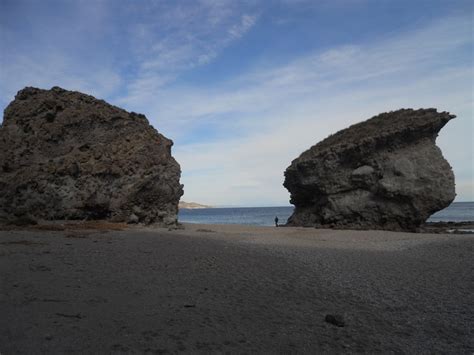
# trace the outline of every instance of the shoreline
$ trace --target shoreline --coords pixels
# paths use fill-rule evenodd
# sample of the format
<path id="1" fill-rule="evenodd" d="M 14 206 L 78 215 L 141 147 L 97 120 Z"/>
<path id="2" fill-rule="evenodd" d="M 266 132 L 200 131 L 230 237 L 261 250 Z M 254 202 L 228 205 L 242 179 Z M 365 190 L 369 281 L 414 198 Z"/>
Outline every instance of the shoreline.
<path id="1" fill-rule="evenodd" d="M 270 207 L 234 207 L 224 208 L 218 207 L 211 209 L 189 209 L 180 210 L 178 216 L 179 220 L 187 223 L 230 224 L 241 224 L 261 226 L 274 226 L 273 221 L 275 216 L 279 217 L 281 224 L 285 224 L 294 209 L 292 206 L 272 206 Z M 454 233 L 474 233 L 474 214 L 473 206 L 474 202 L 455 202 L 446 208 L 435 213 L 423 224 L 419 228 L 419 232 Z M 346 228 L 342 226 L 336 228 L 341 229 Z M 324 228 L 330 228 L 329 225 Z"/>

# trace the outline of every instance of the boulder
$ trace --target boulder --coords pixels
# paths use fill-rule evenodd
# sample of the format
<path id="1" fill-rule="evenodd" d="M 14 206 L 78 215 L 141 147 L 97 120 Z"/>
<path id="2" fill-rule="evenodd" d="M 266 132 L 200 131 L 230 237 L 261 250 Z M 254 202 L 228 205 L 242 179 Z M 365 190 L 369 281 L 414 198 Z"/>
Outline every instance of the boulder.
<path id="1" fill-rule="evenodd" d="M 57 220 L 102 219 L 120 222 L 161 223 L 169 224 L 176 221 L 179 200 L 184 191 L 180 181 L 180 167 L 171 154 L 172 141 L 157 132 L 142 114 L 131 113 L 88 95 L 55 87 L 49 90 L 28 87 L 20 91 L 4 111 L 4 119 L 0 129 L 0 215 L 3 220 L 16 219 L 25 216 L 37 220 Z"/>
<path id="2" fill-rule="evenodd" d="M 384 113 L 340 131 L 320 142 L 301 154 L 286 170 L 284 185 L 291 194 L 291 203 L 295 205 L 295 209 L 287 224 L 295 226 L 311 226 L 323 228 L 377 229 L 415 231 L 433 213 L 448 206 L 455 197 L 454 175 L 450 166 L 435 143 L 439 130 L 455 116 L 445 112 L 438 113 L 436 109 L 402 109 L 397 111 Z"/>

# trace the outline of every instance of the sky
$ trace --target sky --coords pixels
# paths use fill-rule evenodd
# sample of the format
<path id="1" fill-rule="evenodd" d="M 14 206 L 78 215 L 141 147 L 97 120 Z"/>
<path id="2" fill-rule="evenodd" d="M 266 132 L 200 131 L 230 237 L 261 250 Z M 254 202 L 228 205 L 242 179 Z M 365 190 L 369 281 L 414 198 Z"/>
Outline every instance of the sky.
<path id="1" fill-rule="evenodd" d="M 171 1 L 137 0 L 0 0 L 0 106 L 3 110 L 19 90 L 27 85 L 46 89 L 57 86 L 90 94 L 131 111 L 144 113 L 158 131 L 174 141 L 173 155 L 181 165 L 184 190 L 183 200 L 218 206 L 289 206 L 289 192 L 282 186 L 285 170 L 299 154 L 332 133 L 383 112 L 406 108 L 435 108 L 458 115 L 440 133 L 437 142 L 455 172 L 457 201 L 474 201 L 473 92 L 473 2 L 469 0 L 218 0 Z"/>

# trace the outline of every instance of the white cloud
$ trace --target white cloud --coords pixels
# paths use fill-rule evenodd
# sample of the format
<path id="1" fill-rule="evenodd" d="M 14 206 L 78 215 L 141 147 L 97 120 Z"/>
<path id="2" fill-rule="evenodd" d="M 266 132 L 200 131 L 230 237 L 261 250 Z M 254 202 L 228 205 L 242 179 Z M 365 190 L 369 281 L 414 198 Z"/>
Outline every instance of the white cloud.
<path id="1" fill-rule="evenodd" d="M 238 39 L 242 37 L 251 27 L 253 27 L 256 22 L 257 17 L 254 15 L 249 15 L 245 14 L 243 15 L 242 15 L 240 23 L 232 26 L 228 31 L 230 38 L 228 39 Z"/>
<path id="2" fill-rule="evenodd" d="M 293 105 L 300 106 L 301 101 L 307 100 L 311 101 L 337 87 L 338 93 L 355 92 L 351 85 L 363 85 L 390 87 L 389 79 L 392 84 L 412 81 L 414 77 L 426 78 L 436 77 L 438 68 L 446 69 L 452 67 L 443 63 L 449 55 L 460 47 L 471 42 L 469 18 L 456 18 L 439 22 L 432 26 L 414 33 L 410 33 L 375 44 L 350 45 L 330 49 L 322 53 L 312 53 L 283 66 L 258 68 L 238 79 L 216 86 L 184 87 L 164 92 L 154 97 L 154 101 L 142 106 L 164 120 L 186 122 L 227 113 L 255 113 L 276 108 L 282 105 Z M 160 105 L 162 103 L 179 102 L 179 105 Z"/>
<path id="3" fill-rule="evenodd" d="M 226 1 L 200 1 L 199 3 L 170 7 L 164 5 L 152 10 L 157 16 L 137 24 L 131 32 L 132 36 L 136 36 L 138 45 L 137 78 L 131 81 L 127 88 L 128 94 L 118 101 L 123 105 L 132 106 L 144 105 L 148 100 L 145 93 L 155 96 L 163 88 L 174 81 L 181 73 L 209 63 L 217 57 L 222 50 L 245 35 L 255 24 L 258 16 L 254 14 L 242 13 L 243 9 L 234 2 Z M 155 82 L 151 88 L 149 82 Z"/>
<path id="4" fill-rule="evenodd" d="M 174 82 L 181 73 L 209 63 L 217 57 L 222 50 L 245 35 L 256 24 L 257 16 L 247 12 L 250 8 L 231 1 L 217 1 L 203 0 L 184 4 L 147 0 L 138 2 L 125 0 L 119 4 L 111 0 L 96 1 L 92 4 L 85 0 L 81 0 L 47 11 L 43 7 L 25 9 L 26 28 L 12 30 L 0 23 L 0 104 L 6 104 L 18 90 L 26 86 L 50 87 L 56 85 L 69 89 L 80 90 L 105 98 L 115 98 L 119 91 L 127 90 L 126 99 L 115 101 L 120 104 L 137 106 L 149 102 L 163 87 Z M 35 10 L 41 11 L 41 16 L 36 16 Z M 30 30 L 33 34 L 30 39 Z"/>
<path id="5" fill-rule="evenodd" d="M 119 88 L 124 81 L 117 69 L 113 68 L 111 54 L 99 40 L 104 31 L 104 24 L 108 19 L 108 12 L 106 8 L 106 1 L 101 0 L 93 2 L 82 0 L 77 2 L 71 2 L 53 9 L 39 2 L 25 3 L 18 3 L 22 13 L 19 27 L 11 28 L 4 23 L 0 23 L 0 99 L 0 105 L 5 105 L 12 100 L 17 91 L 26 86 L 35 86 L 43 88 L 48 88 L 59 85 L 72 90 L 80 90 L 102 98 L 110 96 Z M 64 11 L 59 16 L 55 11 L 60 9 Z M 83 2 L 88 2 L 86 7 Z"/>
<path id="6" fill-rule="evenodd" d="M 459 117 L 442 130 L 438 142 L 458 178 L 458 199 L 472 199 L 473 166 L 468 162 L 473 162 L 472 135 L 472 87 L 473 71 L 468 59 L 466 63 L 450 60 L 453 54 L 472 46 L 469 18 L 452 18 L 435 23 L 430 27 L 376 43 L 346 46 L 331 49 L 323 53 L 314 53 L 279 67 L 267 68 L 249 73 L 242 78 L 216 87 L 200 88 L 183 88 L 166 93 L 158 102 L 167 102 L 166 106 L 152 107 L 153 117 L 165 118 L 158 124 L 181 142 L 175 148 L 175 154 L 182 167 L 185 190 L 184 199 L 217 205 L 234 205 L 285 204 L 289 195 L 282 186 L 284 170 L 300 153 L 328 135 L 351 124 L 368 118 L 379 113 L 405 107 L 435 107 L 455 113 Z M 186 127 L 191 129 L 209 119 L 222 125 L 222 130 L 235 131 L 235 136 L 229 135 L 206 144 L 186 144 L 184 136 L 188 133 Z"/>
<path id="7" fill-rule="evenodd" d="M 93 77 L 89 75 L 90 68 L 86 68 L 80 69 L 66 56 L 58 52 L 51 51 L 43 54 L 40 59 L 21 54 L 17 55 L 10 61 L 1 63 L 0 80 L 2 83 L 0 89 L 0 93 L 5 102 L 11 101 L 18 90 L 26 86 L 31 86 L 45 88 L 50 88 L 54 86 L 60 85 L 67 89 L 85 92 L 100 98 L 106 97 L 113 93 L 122 82 L 122 78 L 118 73 L 106 68 L 95 68 Z"/>
<path id="8" fill-rule="evenodd" d="M 202 0 L 183 5 L 157 1 L 123 2 L 117 7 L 114 1 L 102 0 L 89 7 L 79 3 L 77 16 L 52 21 L 61 21 L 39 36 L 39 42 L 20 46 L 22 39 L 0 25 L 0 100 L 9 101 L 18 90 L 27 85 L 46 87 L 57 85 L 90 93 L 137 112 L 144 112 L 157 128 L 175 141 L 174 153 L 182 166 L 185 189 L 184 199 L 214 205 L 237 205 L 286 204 L 289 196 L 282 186 L 284 169 L 302 152 L 331 133 L 381 112 L 407 107 L 436 107 L 459 115 L 442 130 L 438 142 L 456 172 L 458 196 L 465 200 L 474 200 L 473 185 L 474 178 L 472 137 L 473 125 L 472 81 L 473 77 L 472 58 L 465 60 L 472 49 L 472 19 L 468 16 L 447 18 L 433 23 L 428 27 L 371 42 L 352 43 L 305 54 L 284 64 L 275 64 L 274 58 L 264 58 L 251 69 L 225 82 L 190 84 L 176 83 L 179 76 L 197 67 L 212 63 L 225 49 L 238 41 L 243 41 L 259 20 L 260 12 L 246 2 Z M 117 28 L 114 19 L 119 16 L 128 21 L 126 28 Z M 43 19 L 37 23 L 37 29 L 45 29 Z M 124 87 L 126 92 L 118 95 Z"/>

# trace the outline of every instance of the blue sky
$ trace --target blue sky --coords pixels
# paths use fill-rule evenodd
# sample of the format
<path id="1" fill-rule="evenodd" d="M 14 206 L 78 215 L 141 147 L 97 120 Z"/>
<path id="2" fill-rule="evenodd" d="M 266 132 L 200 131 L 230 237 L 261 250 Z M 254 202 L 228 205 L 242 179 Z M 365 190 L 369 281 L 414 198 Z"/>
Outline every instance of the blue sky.
<path id="1" fill-rule="evenodd" d="M 457 0 L 315 0 L 233 1 L 229 0 L 175 1 L 127 0 L 0 0 L 0 106 L 4 108 L 18 90 L 26 86 L 48 88 L 57 85 L 68 89 L 86 92 L 132 111 L 144 113 L 157 129 L 175 142 L 173 153 L 181 165 L 185 191 L 184 200 L 216 205 L 263 206 L 288 204 L 289 195 L 282 185 L 284 170 L 300 153 L 335 131 L 379 113 L 406 107 L 435 107 L 458 115 L 442 131 L 437 141 L 456 174 L 457 201 L 474 201 L 473 101 L 473 2 Z"/>

